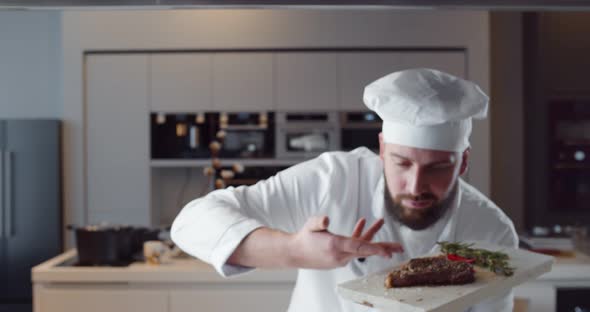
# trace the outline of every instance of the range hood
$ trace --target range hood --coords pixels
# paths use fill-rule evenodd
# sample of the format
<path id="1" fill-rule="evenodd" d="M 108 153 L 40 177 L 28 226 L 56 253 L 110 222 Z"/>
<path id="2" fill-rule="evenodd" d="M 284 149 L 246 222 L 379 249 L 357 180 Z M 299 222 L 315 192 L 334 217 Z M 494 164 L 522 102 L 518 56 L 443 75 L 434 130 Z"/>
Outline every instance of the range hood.
<path id="1" fill-rule="evenodd" d="M 456 8 L 463 9 L 522 10 L 590 10 L 590 0 L 460 0 L 80 0 L 0 0 L 0 9 L 45 9 L 106 8 L 129 8 L 136 9 L 140 8 L 149 9 L 188 8 L 262 8 L 275 9 L 288 8 L 339 9 L 401 9 L 405 8 L 412 9 L 418 8 L 429 9 L 452 9 Z"/>

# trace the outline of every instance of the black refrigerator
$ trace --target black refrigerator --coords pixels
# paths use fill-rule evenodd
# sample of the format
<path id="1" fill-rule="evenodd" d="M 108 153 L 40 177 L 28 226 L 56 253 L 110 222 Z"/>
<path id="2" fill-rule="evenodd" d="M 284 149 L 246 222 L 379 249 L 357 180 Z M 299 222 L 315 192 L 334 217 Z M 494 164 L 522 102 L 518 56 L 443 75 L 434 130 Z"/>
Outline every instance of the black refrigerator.
<path id="1" fill-rule="evenodd" d="M 60 253 L 62 249 L 60 158 L 60 123 L 56 120 L 0 120 L 0 312 L 9 312 L 31 311 L 32 294 L 31 271 L 32 267 Z"/>

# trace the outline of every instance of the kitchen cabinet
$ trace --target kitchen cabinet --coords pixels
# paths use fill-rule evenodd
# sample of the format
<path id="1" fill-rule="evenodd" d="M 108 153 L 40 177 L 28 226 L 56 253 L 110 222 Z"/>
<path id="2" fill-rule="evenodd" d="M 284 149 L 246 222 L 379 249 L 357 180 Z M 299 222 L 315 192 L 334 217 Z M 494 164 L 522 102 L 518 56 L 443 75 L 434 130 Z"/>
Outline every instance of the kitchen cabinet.
<path id="1" fill-rule="evenodd" d="M 466 77 L 465 65 L 466 61 L 464 52 L 460 51 L 452 51 L 447 51 L 426 52 L 414 51 L 390 51 L 368 52 L 348 52 L 340 54 L 338 61 L 340 109 L 354 111 L 364 111 L 368 110 L 363 102 L 363 94 L 365 86 L 374 81 L 390 73 L 400 70 L 411 68 L 420 67 L 435 68 L 462 77 Z"/>
<path id="2" fill-rule="evenodd" d="M 193 290 L 172 290 L 170 296 L 170 308 L 169 312 L 188 312 L 199 311 L 214 312 L 237 311 L 266 311 L 270 312 L 279 311 L 287 311 L 293 286 L 290 284 L 281 285 L 271 284 L 250 284 L 239 287 L 214 287 L 208 286 L 207 289 Z M 194 309 L 198 306 L 198 310 Z"/>
<path id="3" fill-rule="evenodd" d="M 110 311 L 117 312 L 130 311 L 153 312 L 164 312 L 168 311 L 168 292 L 164 290 L 128 289 L 122 285 L 110 285 L 106 284 L 96 287 L 90 287 L 83 285 L 58 286 L 53 288 L 44 289 L 36 299 L 35 308 L 35 312 L 101 312 Z"/>
<path id="4" fill-rule="evenodd" d="M 348 53 L 349 52 L 340 54 L 339 61 L 340 72 L 339 70 L 340 87 L 339 91 L 341 100 L 339 108 L 343 110 L 358 111 L 364 111 L 368 110 L 363 102 L 363 97 L 364 87 L 375 80 L 400 68 L 399 61 L 400 53 L 388 52 L 362 52 Z"/>
<path id="5" fill-rule="evenodd" d="M 213 109 L 212 87 L 213 61 L 213 55 L 210 53 L 198 53 L 154 53 L 150 55 L 150 107 L 151 111 L 175 112 L 199 112 Z"/>
<path id="6" fill-rule="evenodd" d="M 274 110 L 275 106 L 273 94 L 274 90 L 273 63 L 273 54 L 269 53 L 260 53 L 249 52 L 245 53 L 214 53 L 213 58 L 213 106 L 216 111 L 265 111 Z"/>
<path id="7" fill-rule="evenodd" d="M 148 78 L 147 71 L 148 56 L 144 54 L 92 54 L 86 58 L 86 88 L 85 117 L 86 121 L 85 136 L 87 215 L 86 222 L 90 223 L 109 222 L 118 224 L 151 225 L 150 193 L 149 140 Z"/>
<path id="8" fill-rule="evenodd" d="M 277 53 L 276 58 L 276 80 L 277 110 L 282 111 L 334 111 L 338 109 L 339 96 L 338 95 L 338 53 L 324 52 L 304 52 L 300 53 Z"/>
<path id="9" fill-rule="evenodd" d="M 468 79 L 466 67 L 467 59 L 465 52 L 462 50 L 447 50 L 449 51 L 442 50 L 442 51 L 424 52 L 417 51 L 401 53 L 399 59 L 401 68 L 412 68 L 417 67 L 432 68 L 449 73 L 456 76 Z"/>

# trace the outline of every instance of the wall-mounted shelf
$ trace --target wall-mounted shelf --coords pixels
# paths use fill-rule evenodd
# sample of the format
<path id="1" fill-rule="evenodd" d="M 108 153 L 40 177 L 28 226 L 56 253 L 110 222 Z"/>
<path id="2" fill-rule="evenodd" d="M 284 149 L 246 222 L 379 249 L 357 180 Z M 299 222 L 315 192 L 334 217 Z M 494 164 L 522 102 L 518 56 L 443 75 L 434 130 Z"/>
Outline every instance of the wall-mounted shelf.
<path id="1" fill-rule="evenodd" d="M 266 158 L 264 159 L 221 159 L 222 166 L 230 166 L 235 163 L 239 163 L 245 166 L 290 166 L 304 161 L 307 159 L 276 159 L 272 158 L 270 159 Z M 163 168 L 186 167 L 204 167 L 212 165 L 210 159 L 168 159 L 166 160 L 151 160 L 149 165 L 153 168 Z"/>

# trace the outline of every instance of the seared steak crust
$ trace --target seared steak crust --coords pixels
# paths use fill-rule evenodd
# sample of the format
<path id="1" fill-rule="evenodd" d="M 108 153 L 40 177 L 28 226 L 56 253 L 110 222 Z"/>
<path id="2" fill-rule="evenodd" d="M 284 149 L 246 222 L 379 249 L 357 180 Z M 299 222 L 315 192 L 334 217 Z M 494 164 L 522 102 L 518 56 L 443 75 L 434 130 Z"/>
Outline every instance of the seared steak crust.
<path id="1" fill-rule="evenodd" d="M 411 260 L 399 268 L 389 273 L 386 278 L 385 283 L 386 288 L 415 286 L 438 285 L 451 285 L 472 283 L 475 279 L 473 265 L 469 263 L 448 260 L 445 256 L 436 256 L 438 257 L 416 258 Z"/>

